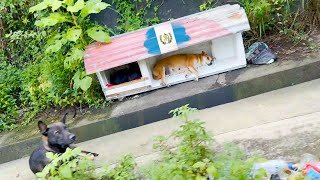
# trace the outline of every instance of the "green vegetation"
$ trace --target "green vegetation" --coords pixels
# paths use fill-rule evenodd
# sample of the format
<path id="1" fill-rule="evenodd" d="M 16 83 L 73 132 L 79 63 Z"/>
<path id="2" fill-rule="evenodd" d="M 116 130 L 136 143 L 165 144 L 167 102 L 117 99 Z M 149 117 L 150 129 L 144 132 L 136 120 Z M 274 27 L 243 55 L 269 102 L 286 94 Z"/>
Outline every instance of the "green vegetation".
<path id="1" fill-rule="evenodd" d="M 0 125 L 0 131 L 13 129 L 19 124 L 27 124 L 34 118 L 37 113 L 51 107 L 58 108 L 81 105 L 92 106 L 100 106 L 103 102 L 100 87 L 97 81 L 93 81 L 91 76 L 86 76 L 84 71 L 83 56 L 85 47 L 92 41 L 111 42 L 108 34 L 102 27 L 89 22 L 89 15 L 93 13 L 98 13 L 109 6 L 109 4 L 96 0 L 89 0 L 87 1 L 79 0 L 75 2 L 72 0 L 65 1 L 51 0 L 38 1 L 28 0 L 14 1 L 8 0 L 1 3 L 0 11 L 7 13 L 1 13 L 0 35 L 5 37 L 1 40 L 0 53 L 0 84 L 1 88 L 0 109 L 1 114 Z M 20 119 L 24 121 L 17 121 Z"/>
<path id="2" fill-rule="evenodd" d="M 113 1 L 120 15 L 118 21 L 119 25 L 114 32 L 89 21 L 90 14 L 97 13 L 109 7 L 110 5 L 99 0 L 20 0 L 18 1 L 8 0 L 0 2 L 0 27 L 0 114 L 0 132 L 6 130 L 10 130 L 15 128 L 19 125 L 23 125 L 27 124 L 35 118 L 38 113 L 50 108 L 62 109 L 69 106 L 92 107 L 98 107 L 106 103 L 103 96 L 100 86 L 94 75 L 90 76 L 85 75 L 83 60 L 85 46 L 94 41 L 110 43 L 109 31 L 115 34 L 136 30 L 142 27 L 161 22 L 160 19 L 156 16 L 159 6 L 153 6 L 154 13 L 152 18 L 146 18 L 146 11 L 151 8 L 152 0 L 148 0 L 144 1 L 118 0 Z"/>
<path id="3" fill-rule="evenodd" d="M 156 5 L 153 9 L 153 16 L 152 18 L 148 18 L 146 17 L 147 13 L 147 9 L 148 10 L 152 8 L 151 6 L 154 0 L 139 0 L 135 1 L 129 0 L 113 0 L 113 3 L 118 11 L 120 15 L 119 19 L 116 21 L 120 24 L 116 27 L 116 31 L 115 34 L 121 34 L 119 33 L 129 32 L 151 25 L 160 23 L 160 18 L 156 16 L 159 9 L 159 5 Z"/>
<path id="4" fill-rule="evenodd" d="M 157 137 L 154 144 L 154 149 L 162 155 L 157 161 L 148 163 L 139 171 L 134 159 L 131 155 L 126 155 L 117 162 L 115 166 L 105 166 L 97 170 L 94 164 L 85 157 L 77 156 L 80 152 L 79 148 L 72 150 L 68 149 L 67 152 L 61 155 L 54 155 L 48 152 L 47 156 L 52 160 L 51 164 L 47 165 L 43 171 L 36 176 L 43 178 L 50 175 L 50 179 L 80 179 L 90 179 L 113 180 L 133 180 L 137 179 L 166 180 L 170 179 L 183 180 L 206 180 L 209 176 L 215 179 L 260 179 L 266 176 L 266 172 L 262 170 L 256 173 L 255 177 L 251 177 L 250 173 L 254 163 L 266 161 L 256 156 L 247 159 L 244 151 L 239 147 L 232 144 L 228 144 L 223 147 L 223 151 L 212 150 L 213 136 L 204 129 L 204 123 L 199 120 L 191 120 L 188 118 L 190 114 L 198 111 L 185 105 L 170 112 L 176 117 L 181 118 L 183 122 L 179 129 L 175 131 L 168 137 Z M 177 147 L 170 147 L 169 143 L 170 139 L 174 139 L 177 143 Z"/>
<path id="5" fill-rule="evenodd" d="M 135 173 L 136 165 L 137 165 L 135 161 L 134 162 L 134 157 L 131 155 L 126 155 L 124 156 L 118 160 L 117 164 L 113 167 L 109 166 L 107 166 L 103 169 L 107 170 L 103 172 L 100 175 L 100 179 L 109 180 L 133 180 L 137 179 L 137 175 Z"/>
<path id="6" fill-rule="evenodd" d="M 214 5 L 218 2 L 214 0 L 206 0 L 208 1 L 204 1 L 203 4 L 201 4 L 199 8 L 200 8 L 200 11 L 205 11 L 210 9 L 214 7 L 216 6 Z"/>
<path id="7" fill-rule="evenodd" d="M 72 149 L 72 150 L 68 148 L 65 153 L 61 154 L 55 154 L 51 152 L 46 153 L 47 157 L 51 160 L 51 163 L 46 166 L 43 170 L 43 171 L 36 174 L 39 179 L 43 179 L 44 180 L 48 178 L 46 177 L 51 176 L 47 179 L 55 180 L 63 179 L 67 180 L 76 179 L 86 179 L 97 178 L 97 177 L 94 171 L 95 171 L 96 167 L 93 162 L 94 161 L 90 160 L 88 156 L 80 156 L 81 150 L 78 148 Z"/>
<path id="8" fill-rule="evenodd" d="M 301 1 L 297 0 L 235 0 L 232 2 L 236 2 L 243 6 L 247 14 L 251 28 L 251 31 L 253 39 L 265 37 L 268 34 L 274 34 L 279 33 L 287 36 L 294 41 L 310 41 L 309 34 L 319 25 L 320 21 L 320 0 L 306 0 Z M 218 1 L 208 0 L 199 6 L 201 11 L 207 10 L 214 7 L 217 2 Z"/>
<path id="9" fill-rule="evenodd" d="M 85 46 L 94 41 L 110 43 L 109 32 L 113 35 L 136 30 L 151 25 L 160 23 L 160 19 L 157 14 L 161 4 L 157 4 L 152 0 L 113 0 L 114 10 L 110 5 L 99 0 L 2 0 L 0 4 L 0 132 L 13 129 L 21 125 L 25 125 L 35 119 L 36 115 L 50 108 L 60 109 L 72 106 L 85 107 L 99 107 L 106 104 L 100 87 L 94 75 L 88 76 L 84 72 L 83 58 Z M 303 1 L 293 0 L 239 0 L 235 1 L 243 5 L 248 16 L 252 30 L 248 33 L 252 41 L 265 37 L 266 35 L 279 33 L 291 38 L 295 42 L 311 42 L 309 35 L 314 29 L 320 25 L 320 0 L 307 0 Z M 103 27 L 90 21 L 90 14 L 98 13 L 105 9 L 116 11 L 119 15 L 118 24 L 114 29 Z M 207 0 L 200 7 L 201 12 L 219 4 L 214 0 Z"/>

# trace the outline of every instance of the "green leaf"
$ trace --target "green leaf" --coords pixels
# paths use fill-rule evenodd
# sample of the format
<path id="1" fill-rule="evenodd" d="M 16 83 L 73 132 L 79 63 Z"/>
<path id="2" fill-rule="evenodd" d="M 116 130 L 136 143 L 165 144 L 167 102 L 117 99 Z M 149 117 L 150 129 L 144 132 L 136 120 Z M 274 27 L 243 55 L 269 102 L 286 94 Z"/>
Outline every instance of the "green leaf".
<path id="1" fill-rule="evenodd" d="M 111 42 L 111 39 L 108 33 L 103 30 L 105 29 L 99 26 L 95 26 L 97 27 L 93 27 L 87 30 L 87 32 L 88 36 L 95 40 L 100 42 L 104 42 L 108 43 Z"/>
<path id="2" fill-rule="evenodd" d="M 176 175 L 171 179 L 176 180 L 184 180 L 184 177 L 180 175 Z"/>
<path id="3" fill-rule="evenodd" d="M 83 91 L 87 91 L 90 87 L 92 83 L 92 78 L 88 76 L 85 77 L 85 78 L 81 80 L 80 87 Z"/>
<path id="4" fill-rule="evenodd" d="M 84 7 L 81 11 L 80 15 L 83 19 L 84 18 L 90 14 L 94 13 L 98 13 L 103 10 L 107 8 L 107 7 L 111 5 L 104 2 L 101 2 L 101 0 L 90 0 L 86 2 Z"/>
<path id="5" fill-rule="evenodd" d="M 30 12 L 32 13 L 36 11 L 40 11 L 46 9 L 46 8 L 51 7 L 53 12 L 54 11 L 55 11 L 61 7 L 64 2 L 65 1 L 55 0 L 44 0 L 44 1 L 30 8 L 29 11 Z"/>
<path id="6" fill-rule="evenodd" d="M 70 41 L 76 42 L 79 38 L 82 32 L 83 31 L 79 28 L 72 28 L 68 29 L 66 36 L 66 39 Z"/>
<path id="7" fill-rule="evenodd" d="M 84 55 L 84 51 L 77 48 L 73 48 L 66 56 L 66 57 L 64 61 L 64 67 L 67 69 L 72 69 L 72 70 L 76 68 L 79 64 Z M 79 76 L 78 80 L 80 78 Z"/>
<path id="8" fill-rule="evenodd" d="M 197 175 L 196 178 L 196 180 L 206 180 L 207 178 L 203 176 L 199 175 Z"/>
<path id="9" fill-rule="evenodd" d="M 56 40 L 54 44 L 49 46 L 50 47 L 46 48 L 45 53 L 47 54 L 57 52 L 61 49 L 62 45 L 62 42 L 58 40 Z"/>
<path id="10" fill-rule="evenodd" d="M 73 77 L 74 83 L 74 87 L 72 87 L 76 90 L 80 87 L 83 91 L 87 91 L 90 87 L 92 82 L 92 78 L 88 76 L 87 76 L 84 78 L 80 80 L 81 71 L 80 73 L 79 69 Z M 81 150 L 76 148 L 73 153 L 78 153 L 78 155 L 81 151 Z"/>
<path id="11" fill-rule="evenodd" d="M 53 0 L 51 0 L 50 4 L 48 5 L 52 7 L 52 11 L 55 11 L 61 7 L 63 2 L 65 1 Z"/>
<path id="12" fill-rule="evenodd" d="M 80 148 L 76 148 L 72 150 L 74 155 L 79 155 L 81 153 L 81 149 Z"/>
<path id="13" fill-rule="evenodd" d="M 57 176 L 53 177 L 51 175 L 50 180 L 61 180 L 61 178 Z"/>
<path id="14" fill-rule="evenodd" d="M 76 79 L 80 79 L 80 78 L 81 73 L 79 69 L 74 75 L 72 79 L 75 80 Z"/>
<path id="15" fill-rule="evenodd" d="M 67 7 L 67 11 L 72 12 L 77 12 L 83 8 L 84 6 L 84 0 L 78 0 L 73 6 L 69 6 Z"/>
<path id="16" fill-rule="evenodd" d="M 81 80 L 80 79 L 78 76 L 80 76 L 80 72 L 78 70 L 77 73 L 74 75 L 73 80 L 74 78 L 74 83 L 73 88 L 74 90 L 78 90 L 80 87 Z"/>
<path id="17" fill-rule="evenodd" d="M 54 157 L 54 154 L 51 152 L 47 152 L 46 155 L 46 157 L 50 159 L 51 161 Z"/>
<path id="18" fill-rule="evenodd" d="M 36 176 L 39 178 L 43 178 L 47 175 L 46 174 L 42 172 L 38 172 L 37 174 L 36 172 Z"/>
<path id="19" fill-rule="evenodd" d="M 41 18 L 41 19 L 36 21 L 35 24 L 35 25 L 40 27 L 53 26 L 57 24 L 58 23 L 67 22 L 70 20 L 65 15 L 58 13 L 52 13 L 47 17 Z"/>
<path id="20" fill-rule="evenodd" d="M 257 169 L 259 170 L 255 173 L 254 178 L 254 179 L 259 180 L 257 179 L 262 179 L 262 177 L 267 177 L 268 176 L 266 172 L 266 170 L 262 169 Z"/>
<path id="21" fill-rule="evenodd" d="M 46 54 L 53 53 L 53 52 L 57 52 L 61 49 L 63 45 L 67 43 L 67 41 L 65 37 L 66 35 L 65 33 L 59 34 L 61 33 L 58 33 L 56 34 L 52 37 L 48 39 L 47 43 L 47 47 L 45 51 Z"/>
<path id="22" fill-rule="evenodd" d="M 207 169 L 207 173 L 211 175 L 215 178 L 217 178 L 219 174 L 217 170 L 214 165 L 210 165 Z"/>
<path id="23" fill-rule="evenodd" d="M 72 178 L 72 172 L 69 166 L 65 165 L 61 166 L 59 169 L 59 173 L 62 177 L 67 178 Z"/>
<path id="24" fill-rule="evenodd" d="M 195 163 L 192 167 L 195 168 L 204 169 L 206 165 L 204 162 L 199 162 Z"/>
<path id="25" fill-rule="evenodd" d="M 29 12 L 34 13 L 32 12 L 39 11 L 43 10 L 47 8 L 49 3 L 48 0 L 44 0 L 44 1 L 36 5 L 29 8 Z"/>
<path id="26" fill-rule="evenodd" d="M 65 0 L 64 3 L 68 6 L 72 6 L 74 4 L 74 0 Z"/>

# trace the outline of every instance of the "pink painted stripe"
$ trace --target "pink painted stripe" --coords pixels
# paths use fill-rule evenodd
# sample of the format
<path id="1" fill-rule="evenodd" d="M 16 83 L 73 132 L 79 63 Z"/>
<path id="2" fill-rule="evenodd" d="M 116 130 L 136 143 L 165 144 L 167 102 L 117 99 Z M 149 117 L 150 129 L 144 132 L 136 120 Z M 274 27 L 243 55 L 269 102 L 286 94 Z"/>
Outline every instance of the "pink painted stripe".
<path id="1" fill-rule="evenodd" d="M 90 58 L 90 61 L 93 63 L 100 60 L 105 58 L 106 56 L 109 57 L 109 56 L 113 58 L 108 58 L 109 60 L 107 61 L 113 61 L 113 60 L 126 57 L 129 50 L 131 50 L 130 56 L 135 53 L 137 52 L 137 53 L 141 51 L 141 49 L 144 49 L 143 45 L 139 44 L 133 44 L 135 45 L 127 46 L 127 48 L 122 48 L 114 49 L 114 47 L 113 46 L 108 49 L 108 51 L 104 52 L 103 53 L 100 49 L 98 50 L 90 52 L 95 54 L 94 56 Z M 210 33 L 222 31 L 222 29 L 218 27 L 216 23 L 211 23 L 208 27 L 208 25 L 200 27 L 187 29 L 187 33 L 191 36 L 192 40 L 190 41 L 192 41 L 199 36 L 199 37 L 203 36 L 207 36 L 209 32 Z M 120 52 L 123 56 L 118 57 Z M 141 42 L 142 37 L 140 37 L 139 40 Z M 200 30 L 203 29 L 205 30 Z"/>
<path id="2" fill-rule="evenodd" d="M 100 62 L 96 64 L 85 65 L 87 74 L 91 74 L 102 70 L 109 69 L 116 67 L 133 62 L 135 62 L 139 60 L 144 59 L 150 57 L 146 54 L 148 53 L 142 53 L 142 55 L 138 54 L 133 56 L 129 59 L 125 59 L 121 61 L 115 61 L 111 63 L 105 62 Z"/>
<path id="3" fill-rule="evenodd" d="M 90 52 L 90 57 L 87 59 L 92 63 L 103 60 L 108 59 L 107 61 L 113 61 L 111 60 L 118 58 L 120 55 L 122 59 L 123 58 L 127 56 L 126 54 L 130 53 L 130 54 L 139 52 L 144 50 L 145 51 L 146 51 L 142 44 L 133 44 L 130 46 L 125 46 L 125 48 L 111 49 L 111 48 L 105 51 L 99 51 L 93 52 L 95 51 Z"/>
<path id="4" fill-rule="evenodd" d="M 140 60 L 150 57 L 155 56 L 155 55 L 148 54 L 147 49 L 143 45 L 146 38 L 145 36 L 147 29 L 128 34 L 117 37 L 112 38 L 112 43 L 108 44 L 100 45 L 96 43 L 89 46 L 86 50 L 85 65 L 87 74 L 91 74 L 95 72 L 112 68 Z M 223 36 L 232 33 L 217 23 L 213 21 L 205 19 L 183 19 L 176 22 L 184 25 L 186 29 L 186 33 L 191 37 L 190 41 L 186 43 L 184 47 L 192 46 L 193 45 L 213 39 L 217 37 Z"/>
<path id="5" fill-rule="evenodd" d="M 113 37 L 111 37 L 112 41 L 112 43 L 103 45 L 99 47 L 103 47 L 110 46 L 112 44 L 125 41 L 132 39 L 136 39 L 135 38 L 145 34 L 147 30 L 140 30 L 138 31 L 133 33 L 125 34 Z M 93 48 L 94 49 L 96 48 L 97 44 L 100 44 L 98 43 L 94 43 L 87 46 L 86 50 L 87 48 L 88 50 Z"/>

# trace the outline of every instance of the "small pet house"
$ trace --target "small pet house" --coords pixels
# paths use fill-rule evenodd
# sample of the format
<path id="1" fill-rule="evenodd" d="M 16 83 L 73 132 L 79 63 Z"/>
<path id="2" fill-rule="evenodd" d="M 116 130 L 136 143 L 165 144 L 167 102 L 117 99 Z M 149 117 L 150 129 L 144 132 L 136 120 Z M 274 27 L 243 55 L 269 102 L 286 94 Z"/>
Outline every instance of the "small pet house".
<path id="1" fill-rule="evenodd" d="M 197 68 L 199 78 L 208 76 L 244 67 L 246 66 L 245 50 L 243 45 L 242 32 L 250 29 L 247 17 L 243 8 L 236 4 L 234 5 L 226 5 L 202 12 L 146 28 L 112 37 L 112 42 L 108 44 L 96 43 L 89 45 L 86 49 L 84 58 L 85 62 L 86 74 L 91 74 L 96 73 L 99 80 L 106 99 L 115 99 L 159 88 L 166 87 L 161 85 L 160 80 L 153 79 L 152 69 L 156 61 L 175 54 L 199 54 L 203 51 L 216 58 L 213 65 L 209 66 L 201 66 Z M 195 79 L 194 75 L 187 76 L 182 73 L 178 73 L 166 75 L 167 85 L 173 85 Z"/>

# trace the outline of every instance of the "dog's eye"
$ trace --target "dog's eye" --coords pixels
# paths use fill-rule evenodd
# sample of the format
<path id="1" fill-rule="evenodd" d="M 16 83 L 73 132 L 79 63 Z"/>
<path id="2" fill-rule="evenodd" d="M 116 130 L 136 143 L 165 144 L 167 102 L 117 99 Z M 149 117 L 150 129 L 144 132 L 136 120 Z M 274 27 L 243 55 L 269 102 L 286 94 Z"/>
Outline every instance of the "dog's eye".
<path id="1" fill-rule="evenodd" d="M 60 133 L 60 132 L 61 131 L 57 130 L 55 131 L 54 132 L 55 136 L 56 135 Z"/>
<path id="2" fill-rule="evenodd" d="M 209 57 L 206 58 L 209 60 Z"/>

